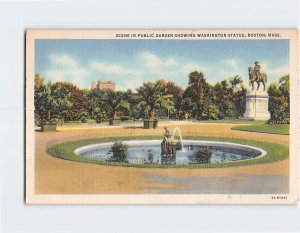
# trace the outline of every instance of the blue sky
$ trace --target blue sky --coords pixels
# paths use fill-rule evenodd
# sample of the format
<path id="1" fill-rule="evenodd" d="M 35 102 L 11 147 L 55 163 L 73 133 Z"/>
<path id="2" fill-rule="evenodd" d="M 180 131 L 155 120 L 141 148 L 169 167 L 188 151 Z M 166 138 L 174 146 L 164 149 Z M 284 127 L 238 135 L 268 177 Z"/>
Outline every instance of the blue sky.
<path id="1" fill-rule="evenodd" d="M 185 88 L 188 83 L 188 74 L 195 70 L 203 72 L 207 81 L 212 84 L 236 75 L 240 75 L 247 84 L 248 80 L 247 68 L 254 65 L 254 61 L 259 60 L 262 66 L 262 70 L 267 73 L 269 83 L 273 81 L 278 81 L 279 77 L 289 73 L 289 44 L 288 40 L 115 40 L 87 40 L 53 39 L 49 40 L 41 39 L 37 39 L 35 45 L 35 71 L 45 78 L 46 81 L 64 81 L 71 82 L 82 88 L 89 88 L 92 82 L 98 80 L 106 81 L 111 80 L 116 82 L 118 90 L 134 89 L 140 86 L 144 82 L 152 81 L 162 79 L 173 81 Z"/>

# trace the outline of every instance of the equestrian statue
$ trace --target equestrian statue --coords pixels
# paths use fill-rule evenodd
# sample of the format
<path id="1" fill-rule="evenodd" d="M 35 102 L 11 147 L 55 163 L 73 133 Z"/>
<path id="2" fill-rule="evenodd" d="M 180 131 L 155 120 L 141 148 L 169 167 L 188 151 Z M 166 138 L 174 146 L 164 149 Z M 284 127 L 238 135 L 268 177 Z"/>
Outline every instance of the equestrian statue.
<path id="1" fill-rule="evenodd" d="M 264 90 L 265 92 L 265 88 L 267 81 L 267 77 L 266 73 L 262 72 L 260 72 L 261 66 L 257 60 L 254 64 L 255 64 L 254 68 L 250 67 L 248 67 L 249 79 L 251 87 L 252 85 L 252 90 L 254 90 L 254 82 L 258 83 L 257 84 L 257 90 L 259 90 L 260 84 L 262 82 Z"/>

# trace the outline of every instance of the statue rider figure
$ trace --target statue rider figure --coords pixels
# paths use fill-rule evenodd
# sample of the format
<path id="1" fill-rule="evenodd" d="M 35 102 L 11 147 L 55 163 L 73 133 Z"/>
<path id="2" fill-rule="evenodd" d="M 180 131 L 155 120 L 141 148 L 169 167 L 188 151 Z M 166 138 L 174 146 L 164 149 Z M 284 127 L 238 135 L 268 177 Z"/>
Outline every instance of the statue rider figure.
<path id="1" fill-rule="evenodd" d="M 165 131 L 164 136 L 166 142 L 167 140 L 168 139 L 171 137 L 169 129 L 166 127 L 164 127 Z"/>
<path id="2" fill-rule="evenodd" d="M 258 61 L 255 61 L 254 71 L 256 75 L 256 80 L 255 81 L 259 82 L 260 78 L 261 74 L 260 76 L 260 72 L 261 66 Z"/>

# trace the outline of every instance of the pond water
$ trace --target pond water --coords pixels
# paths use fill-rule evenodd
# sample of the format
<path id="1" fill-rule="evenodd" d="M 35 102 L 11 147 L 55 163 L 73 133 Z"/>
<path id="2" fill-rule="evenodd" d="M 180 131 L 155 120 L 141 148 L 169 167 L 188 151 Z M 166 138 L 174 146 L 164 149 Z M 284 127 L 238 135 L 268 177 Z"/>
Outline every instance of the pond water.
<path id="1" fill-rule="evenodd" d="M 228 162 L 232 161 L 245 160 L 263 156 L 266 152 L 259 148 L 249 146 L 235 143 L 193 140 L 183 140 L 183 150 L 178 150 L 175 156 L 166 156 L 161 154 L 160 140 L 138 140 L 134 141 L 123 141 L 129 145 L 126 162 L 133 163 L 139 163 L 178 164 L 190 164 L 201 163 L 196 157 L 197 148 L 202 147 L 210 147 L 212 154 L 209 162 L 212 163 Z M 75 153 L 81 156 L 89 157 L 95 159 L 105 161 L 112 161 L 113 155 L 111 151 L 111 146 L 113 142 L 101 143 L 78 148 Z"/>

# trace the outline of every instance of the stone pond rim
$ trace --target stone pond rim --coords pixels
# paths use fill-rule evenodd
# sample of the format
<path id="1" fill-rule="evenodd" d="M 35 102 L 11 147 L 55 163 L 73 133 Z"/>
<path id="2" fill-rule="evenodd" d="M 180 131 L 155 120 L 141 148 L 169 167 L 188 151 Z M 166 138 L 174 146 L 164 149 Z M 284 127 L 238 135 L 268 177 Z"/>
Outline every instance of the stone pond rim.
<path id="1" fill-rule="evenodd" d="M 233 142 L 208 141 L 204 140 L 196 140 L 186 139 L 182 141 L 186 144 L 192 144 L 199 146 L 205 146 L 216 147 L 220 148 L 220 147 L 228 149 L 233 149 L 245 151 L 257 156 L 250 157 L 249 159 L 238 160 L 236 161 L 229 161 L 232 162 L 243 161 L 255 159 L 260 158 L 266 155 L 267 153 L 266 151 L 260 148 L 252 146 L 237 143 Z M 85 146 L 80 147 L 76 149 L 75 149 L 74 153 L 79 156 L 83 153 L 96 149 L 109 147 L 114 143 L 112 142 L 104 142 L 102 143 L 97 143 Z M 125 143 L 129 145 L 130 146 L 149 145 L 160 144 L 161 140 L 129 140 L 127 141 L 123 141 L 123 143 Z"/>

